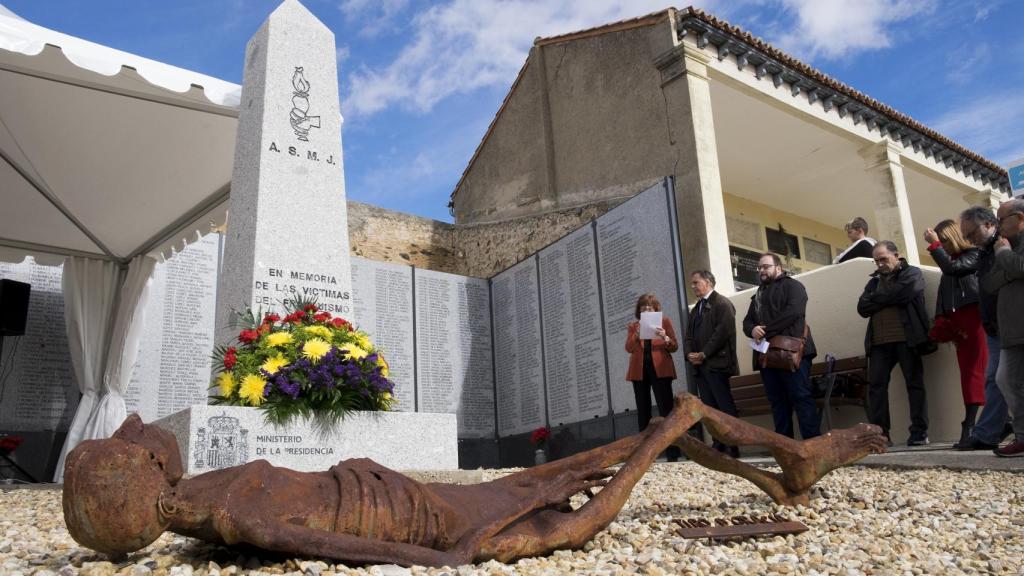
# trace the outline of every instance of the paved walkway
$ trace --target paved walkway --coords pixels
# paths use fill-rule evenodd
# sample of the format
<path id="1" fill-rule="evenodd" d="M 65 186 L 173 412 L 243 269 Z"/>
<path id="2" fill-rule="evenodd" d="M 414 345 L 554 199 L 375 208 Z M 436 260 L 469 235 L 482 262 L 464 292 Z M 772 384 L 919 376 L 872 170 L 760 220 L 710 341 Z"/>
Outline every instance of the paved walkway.
<path id="1" fill-rule="evenodd" d="M 958 470 L 992 470 L 1024 473 L 1024 457 L 1010 458 L 997 457 L 990 451 L 958 451 L 953 449 L 951 443 L 939 443 L 921 447 L 893 446 L 886 454 L 870 455 L 857 464 L 869 467 L 884 467 L 918 469 L 939 468 Z M 750 457 L 742 460 L 757 464 L 770 464 L 774 461 L 769 457 Z"/>

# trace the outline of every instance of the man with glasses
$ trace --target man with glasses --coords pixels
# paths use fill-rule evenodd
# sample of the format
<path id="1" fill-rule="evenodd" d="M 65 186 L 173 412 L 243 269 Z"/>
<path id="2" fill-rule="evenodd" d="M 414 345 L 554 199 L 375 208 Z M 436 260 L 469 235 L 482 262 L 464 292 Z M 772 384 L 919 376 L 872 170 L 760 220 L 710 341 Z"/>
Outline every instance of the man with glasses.
<path id="1" fill-rule="evenodd" d="M 928 421 L 926 395 L 923 378 L 922 348 L 931 344 L 928 335 L 928 315 L 925 308 L 924 290 L 925 284 L 923 275 L 919 268 L 909 265 L 899 254 L 897 246 L 892 241 L 884 240 L 876 243 L 872 254 L 877 270 L 873 274 L 858 301 L 857 310 L 862 317 L 869 319 L 865 337 L 865 348 L 869 361 L 868 415 L 870 423 L 880 426 L 888 438 L 890 433 L 890 418 L 888 391 L 892 368 L 899 364 L 905 380 L 909 399 L 911 422 L 908 446 L 920 446 L 930 443 L 927 435 Z"/>
<path id="2" fill-rule="evenodd" d="M 967 441 L 955 446 L 957 450 L 965 451 L 980 450 L 992 450 L 998 447 L 1003 438 L 1012 432 L 1008 422 L 1008 411 L 1006 402 L 996 383 L 996 375 L 1000 360 L 1000 346 L 997 321 L 997 294 L 984 291 L 983 286 L 979 295 L 979 312 L 986 335 L 986 341 L 989 354 L 986 372 L 984 408 Z M 981 250 L 976 273 L 979 282 L 993 268 L 995 243 L 999 238 L 998 232 L 999 222 L 991 208 L 980 206 L 973 206 L 960 213 L 960 229 L 963 236 Z"/>
<path id="3" fill-rule="evenodd" d="M 744 333 L 758 344 L 777 335 L 803 338 L 805 334 L 807 294 L 805 287 L 782 269 L 780 258 L 776 254 L 766 253 L 761 256 L 757 267 L 761 284 L 752 298 L 743 322 Z M 794 438 L 792 414 L 796 412 L 802 438 L 807 439 L 820 435 L 820 416 L 812 395 L 809 377 L 811 362 L 816 353 L 813 339 L 808 331 L 800 367 L 795 373 L 784 369 L 760 367 L 761 355 L 757 350 L 753 354 L 754 369 L 759 370 L 771 408 L 776 433 Z"/>
<path id="4" fill-rule="evenodd" d="M 995 243 L 993 268 L 982 279 L 982 288 L 990 293 L 998 292 L 997 313 L 1001 351 L 996 381 L 1007 402 L 1010 415 L 1014 417 L 1013 425 L 1014 441 L 1005 446 L 994 449 L 996 455 L 1004 457 L 1024 457 L 1024 199 L 1018 198 L 1002 203 L 997 212 L 1000 237 Z"/>

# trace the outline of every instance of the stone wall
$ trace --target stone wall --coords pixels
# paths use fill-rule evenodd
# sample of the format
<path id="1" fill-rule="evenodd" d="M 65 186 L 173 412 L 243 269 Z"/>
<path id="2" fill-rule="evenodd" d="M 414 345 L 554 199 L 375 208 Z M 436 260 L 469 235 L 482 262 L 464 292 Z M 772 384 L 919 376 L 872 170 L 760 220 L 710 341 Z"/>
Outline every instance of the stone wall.
<path id="1" fill-rule="evenodd" d="M 455 225 L 376 207 L 353 201 L 348 201 L 349 231 L 351 254 L 373 260 L 406 264 L 426 269 L 477 277 L 489 278 L 604 213 L 626 198 L 616 198 L 578 207 L 485 224 Z"/>

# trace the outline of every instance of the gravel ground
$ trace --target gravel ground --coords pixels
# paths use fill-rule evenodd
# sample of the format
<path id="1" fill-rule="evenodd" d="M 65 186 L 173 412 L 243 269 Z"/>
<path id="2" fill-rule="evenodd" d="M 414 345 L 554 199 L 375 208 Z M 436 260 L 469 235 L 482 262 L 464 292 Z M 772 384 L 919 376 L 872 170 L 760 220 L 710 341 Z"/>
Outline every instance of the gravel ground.
<path id="1" fill-rule="evenodd" d="M 492 562 L 454 569 L 402 568 L 392 565 L 351 568 L 329 561 L 290 559 L 249 550 L 229 549 L 170 534 L 118 564 L 77 545 L 64 528 L 59 490 L 0 490 L 0 574 L 12 576 L 132 575 L 209 576 L 248 574 L 289 574 L 311 576 L 342 574 L 398 575 L 543 574 L 844 574 L 1024 574 L 1024 474 L 986 471 L 901 470 L 852 467 L 834 472 L 818 483 L 810 507 L 780 508 L 746 481 L 688 463 L 654 465 L 615 522 L 579 551 L 559 551 L 548 557 L 525 559 L 511 565 Z M 800 535 L 718 543 L 683 539 L 676 534 L 673 519 L 720 518 L 775 513 L 804 522 L 810 530 Z M 510 470 L 484 471 L 485 480 L 507 474 Z"/>

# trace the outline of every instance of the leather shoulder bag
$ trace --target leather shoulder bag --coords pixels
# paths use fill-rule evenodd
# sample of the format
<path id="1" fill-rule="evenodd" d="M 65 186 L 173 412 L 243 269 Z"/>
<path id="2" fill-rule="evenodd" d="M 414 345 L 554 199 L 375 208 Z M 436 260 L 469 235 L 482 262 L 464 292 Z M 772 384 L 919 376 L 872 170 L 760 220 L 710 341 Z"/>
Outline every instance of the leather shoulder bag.
<path id="1" fill-rule="evenodd" d="M 760 364 L 762 368 L 771 368 L 795 372 L 800 369 L 804 348 L 809 332 L 808 324 L 805 322 L 803 337 L 794 337 L 782 335 L 772 336 L 768 341 L 768 351 L 760 356 Z"/>

